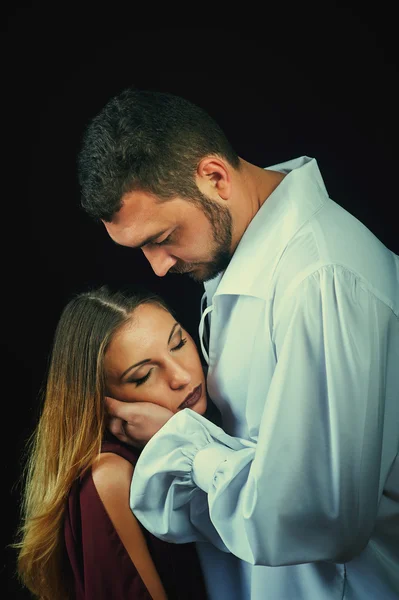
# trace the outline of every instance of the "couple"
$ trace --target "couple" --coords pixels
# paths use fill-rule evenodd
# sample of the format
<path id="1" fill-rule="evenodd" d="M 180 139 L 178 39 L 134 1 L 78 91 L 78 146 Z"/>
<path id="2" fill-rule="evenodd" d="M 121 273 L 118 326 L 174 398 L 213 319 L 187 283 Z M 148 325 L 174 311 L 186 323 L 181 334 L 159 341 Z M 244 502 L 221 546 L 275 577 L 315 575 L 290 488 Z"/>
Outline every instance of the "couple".
<path id="1" fill-rule="evenodd" d="M 117 243 L 142 250 L 156 274 L 186 273 L 205 286 L 199 337 L 207 365 L 206 389 L 198 354 L 190 338 L 159 300 L 118 304 L 103 290 L 79 297 L 62 316 L 67 332 L 57 333 L 47 393 L 27 481 L 25 524 L 19 563 L 22 578 L 35 583 L 38 594 L 47 585 L 66 587 L 72 581 L 75 591 L 62 597 L 92 598 L 80 590 L 85 562 L 96 556 L 101 590 L 109 567 L 108 598 L 132 597 L 261 600 L 399 599 L 399 322 L 399 259 L 363 225 L 329 197 L 315 159 L 302 157 L 264 169 L 239 158 L 216 123 L 202 109 L 183 99 L 166 94 L 129 89 L 112 99 L 88 126 L 79 158 L 83 207 L 92 217 L 102 221 L 110 237 Z M 103 554 L 88 523 L 89 552 L 82 556 L 82 511 L 90 518 L 90 506 L 95 506 L 118 544 Z M 204 414 L 207 392 L 221 413 L 221 428 Z M 70 579 L 64 584 L 60 565 L 68 563 Z M 111 417 L 106 428 L 104 397 Z M 88 564 L 86 572 L 96 574 L 95 565 Z"/>

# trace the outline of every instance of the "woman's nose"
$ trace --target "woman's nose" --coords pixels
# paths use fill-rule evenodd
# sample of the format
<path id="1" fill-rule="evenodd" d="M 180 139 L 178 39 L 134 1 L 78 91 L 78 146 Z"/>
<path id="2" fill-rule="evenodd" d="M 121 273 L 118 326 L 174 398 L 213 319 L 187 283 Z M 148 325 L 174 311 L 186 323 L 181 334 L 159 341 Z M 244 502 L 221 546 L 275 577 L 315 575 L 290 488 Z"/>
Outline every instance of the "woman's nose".
<path id="1" fill-rule="evenodd" d="M 174 363 L 171 369 L 170 376 L 170 387 L 173 389 L 179 389 L 183 388 L 188 385 L 191 381 L 191 377 L 189 372 L 183 367 L 177 363 Z"/>

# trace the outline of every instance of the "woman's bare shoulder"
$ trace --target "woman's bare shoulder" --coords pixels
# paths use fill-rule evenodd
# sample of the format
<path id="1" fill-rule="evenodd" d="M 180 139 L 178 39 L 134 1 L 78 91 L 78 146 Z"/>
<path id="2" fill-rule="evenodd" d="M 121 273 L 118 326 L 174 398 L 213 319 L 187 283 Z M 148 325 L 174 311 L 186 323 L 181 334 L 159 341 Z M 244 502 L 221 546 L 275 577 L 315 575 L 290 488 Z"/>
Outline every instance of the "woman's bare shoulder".
<path id="1" fill-rule="evenodd" d="M 126 492 L 130 492 L 130 485 L 134 469 L 132 464 L 124 458 L 111 452 L 106 452 L 99 455 L 92 467 L 92 475 L 94 484 L 100 497 L 104 504 L 117 499 L 120 493 L 126 498 Z"/>

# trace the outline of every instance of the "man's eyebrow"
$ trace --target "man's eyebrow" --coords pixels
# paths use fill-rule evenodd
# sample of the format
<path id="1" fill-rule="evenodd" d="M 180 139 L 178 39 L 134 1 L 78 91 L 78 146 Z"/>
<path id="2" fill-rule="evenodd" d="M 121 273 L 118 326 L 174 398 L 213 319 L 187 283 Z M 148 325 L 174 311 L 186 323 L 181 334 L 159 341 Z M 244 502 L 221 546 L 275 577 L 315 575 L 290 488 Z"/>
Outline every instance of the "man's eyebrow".
<path id="1" fill-rule="evenodd" d="M 148 237 L 141 242 L 132 246 L 130 245 L 129 244 L 129 248 L 135 249 L 139 249 L 146 245 L 151 243 L 153 242 L 167 231 L 167 229 L 158 232 L 155 234 Z M 120 244 L 111 238 L 114 243 L 119 246 L 125 246 L 125 244 Z"/>

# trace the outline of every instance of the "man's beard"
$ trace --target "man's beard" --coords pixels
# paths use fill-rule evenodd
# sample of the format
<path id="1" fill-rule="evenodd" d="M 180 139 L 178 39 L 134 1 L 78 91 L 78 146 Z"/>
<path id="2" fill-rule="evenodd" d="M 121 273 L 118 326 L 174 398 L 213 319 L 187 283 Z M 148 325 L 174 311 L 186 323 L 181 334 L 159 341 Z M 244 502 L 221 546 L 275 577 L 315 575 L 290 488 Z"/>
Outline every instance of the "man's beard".
<path id="1" fill-rule="evenodd" d="M 232 227 L 232 218 L 230 212 L 227 207 L 221 206 L 212 200 L 201 194 L 198 197 L 191 201 L 197 205 L 205 214 L 212 228 L 213 238 L 212 250 L 213 258 L 209 262 L 195 263 L 190 263 L 182 261 L 178 261 L 170 270 L 171 273 L 188 273 L 189 277 L 198 283 L 202 283 L 211 279 L 226 269 L 230 261 L 231 257 Z M 200 274 L 194 271 L 200 269 Z"/>

